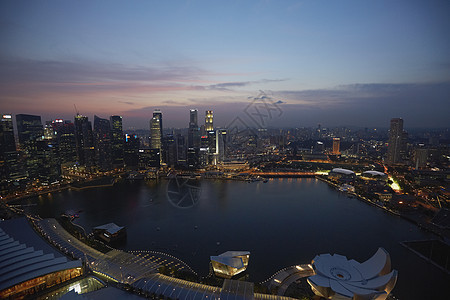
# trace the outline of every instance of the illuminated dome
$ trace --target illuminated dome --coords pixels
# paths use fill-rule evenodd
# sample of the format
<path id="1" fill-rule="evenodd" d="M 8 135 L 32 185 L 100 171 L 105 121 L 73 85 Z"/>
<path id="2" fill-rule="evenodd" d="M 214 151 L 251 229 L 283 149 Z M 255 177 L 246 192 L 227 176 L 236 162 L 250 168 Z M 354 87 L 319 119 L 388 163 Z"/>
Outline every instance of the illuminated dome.
<path id="1" fill-rule="evenodd" d="M 379 300 L 386 299 L 394 287 L 397 279 L 397 270 L 391 270 L 390 256 L 385 249 L 379 248 L 375 255 L 368 260 L 362 263 L 353 260 L 349 260 L 344 256 L 336 254 L 332 255 L 328 254 L 322 254 L 317 256 L 313 259 L 312 264 L 316 274 L 308 278 L 308 282 L 311 286 L 314 293 L 319 296 L 329 299 L 368 299 Z"/>

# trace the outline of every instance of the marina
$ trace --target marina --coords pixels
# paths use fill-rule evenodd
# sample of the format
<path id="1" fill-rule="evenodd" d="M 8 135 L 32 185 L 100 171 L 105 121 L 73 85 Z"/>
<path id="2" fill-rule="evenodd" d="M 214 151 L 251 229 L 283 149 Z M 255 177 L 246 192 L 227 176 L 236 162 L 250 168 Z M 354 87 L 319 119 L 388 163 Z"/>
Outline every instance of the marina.
<path id="1" fill-rule="evenodd" d="M 270 179 L 267 183 L 259 181 L 249 184 L 243 181 L 199 180 L 199 200 L 193 207 L 180 209 L 170 203 L 167 193 L 167 181 L 141 181 L 117 183 L 113 187 L 75 191 L 68 190 L 57 194 L 26 199 L 19 204 L 38 204 L 24 207 L 25 212 L 39 215 L 44 218 L 52 218 L 69 209 L 76 211 L 84 210 L 74 222 L 86 228 L 92 228 L 102 224 L 113 222 L 127 227 L 127 241 L 120 249 L 128 251 L 159 251 L 178 258 L 185 262 L 202 277 L 209 273 L 209 257 L 234 249 L 245 249 L 253 254 L 247 269 L 248 281 L 262 282 L 285 266 L 309 264 L 315 255 L 322 253 L 339 253 L 363 262 L 379 247 L 385 248 L 391 255 L 393 267 L 399 271 L 398 281 L 393 293 L 400 299 L 420 299 L 421 295 L 430 295 L 429 286 L 435 287 L 436 293 L 443 292 L 440 287 L 444 288 L 448 278 L 446 274 L 399 244 L 401 241 L 428 239 L 434 237 L 431 233 L 423 231 L 410 222 L 340 192 L 326 183 L 313 178 Z M 417 266 L 423 270 L 419 273 L 413 272 Z M 266 245 L 270 239 L 270 248 Z"/>

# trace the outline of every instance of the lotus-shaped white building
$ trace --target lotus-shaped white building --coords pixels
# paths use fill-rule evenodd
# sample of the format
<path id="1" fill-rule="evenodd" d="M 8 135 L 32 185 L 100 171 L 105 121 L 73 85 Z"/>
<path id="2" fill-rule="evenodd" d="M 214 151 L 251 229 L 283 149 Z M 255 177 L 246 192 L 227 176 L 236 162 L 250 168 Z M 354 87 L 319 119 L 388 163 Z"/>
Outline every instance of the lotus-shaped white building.
<path id="1" fill-rule="evenodd" d="M 336 254 L 332 255 L 328 254 L 324 254 L 318 255 L 313 259 L 312 264 L 316 274 L 308 278 L 308 282 L 311 286 L 314 293 L 319 296 L 329 299 L 337 300 L 350 299 L 361 300 L 370 299 L 379 300 L 386 299 L 394 287 L 397 279 L 397 270 L 391 270 L 391 263 L 389 254 L 385 249 L 379 248 L 377 252 L 368 260 L 362 263 L 353 260 L 349 260 L 344 256 Z"/>

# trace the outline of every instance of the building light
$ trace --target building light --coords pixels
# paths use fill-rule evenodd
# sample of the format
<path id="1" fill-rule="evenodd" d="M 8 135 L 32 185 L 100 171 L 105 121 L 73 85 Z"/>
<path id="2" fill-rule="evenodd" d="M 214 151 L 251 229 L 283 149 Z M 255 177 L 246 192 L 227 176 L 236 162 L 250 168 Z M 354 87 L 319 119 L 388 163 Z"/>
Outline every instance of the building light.
<path id="1" fill-rule="evenodd" d="M 10 115 L 3 115 L 3 118 L 6 119 L 10 119 L 13 117 Z"/>

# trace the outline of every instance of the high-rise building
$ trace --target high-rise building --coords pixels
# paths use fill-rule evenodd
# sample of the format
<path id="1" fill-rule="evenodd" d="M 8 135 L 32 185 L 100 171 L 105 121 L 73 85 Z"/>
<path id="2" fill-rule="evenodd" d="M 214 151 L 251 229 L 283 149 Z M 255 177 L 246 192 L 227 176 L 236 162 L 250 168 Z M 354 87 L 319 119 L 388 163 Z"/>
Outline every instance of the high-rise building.
<path id="1" fill-rule="evenodd" d="M 168 166 L 173 167 L 177 165 L 177 145 L 176 143 L 177 141 L 173 133 L 169 134 L 167 134 L 163 139 L 163 147 L 162 152 L 164 157 L 163 160 Z"/>
<path id="2" fill-rule="evenodd" d="M 111 170 L 112 166 L 111 155 L 111 128 L 110 123 L 108 119 L 99 118 L 98 116 L 94 115 L 94 142 L 95 154 L 97 165 L 101 171 L 106 171 Z"/>
<path id="3" fill-rule="evenodd" d="M 423 147 L 421 147 L 415 149 L 414 154 L 415 169 L 417 170 L 418 169 L 425 168 L 427 164 L 428 156 L 428 149 Z"/>
<path id="4" fill-rule="evenodd" d="M 192 148 L 199 147 L 200 141 L 199 142 L 200 135 L 199 137 L 198 117 L 198 110 L 196 109 L 191 109 L 190 112 L 190 119 L 188 131 L 188 148 Z"/>
<path id="5" fill-rule="evenodd" d="M 110 116 L 111 134 L 111 154 L 112 164 L 114 168 L 122 168 L 124 165 L 124 139 L 122 121 L 122 116 Z"/>
<path id="6" fill-rule="evenodd" d="M 45 138 L 37 141 L 37 154 L 40 162 L 39 177 L 40 182 L 46 184 L 50 184 L 58 182 L 60 180 L 61 172 L 61 166 L 60 159 L 58 153 L 58 144 L 56 138 Z"/>
<path id="7" fill-rule="evenodd" d="M 20 146 L 22 150 L 25 154 L 26 168 L 28 175 L 29 179 L 37 179 L 39 176 L 39 172 L 42 166 L 42 162 L 39 157 L 38 152 L 37 142 L 43 139 L 44 133 L 42 124 L 40 116 L 23 114 L 17 114 L 16 117 L 16 121 Z"/>
<path id="8" fill-rule="evenodd" d="M 4 180 L 6 181 L 15 180 L 23 177 L 23 171 L 19 163 L 19 158 L 16 149 L 14 133 L 12 115 L 8 114 L 2 114 L 0 121 L 0 181 Z"/>
<path id="9" fill-rule="evenodd" d="M 91 167 L 95 165 L 95 152 L 93 135 L 91 123 L 88 119 L 88 117 L 77 114 L 74 121 L 75 127 L 75 134 L 77 154 L 78 164 L 88 167 Z"/>
<path id="10" fill-rule="evenodd" d="M 125 136 L 124 151 L 124 163 L 126 168 L 132 170 L 136 170 L 138 166 L 139 162 L 139 156 L 140 140 L 138 136 L 136 135 L 132 135 L 126 134 Z"/>
<path id="11" fill-rule="evenodd" d="M 213 121 L 213 111 L 211 110 L 209 110 L 205 112 L 205 131 L 207 132 L 212 131 L 214 130 Z"/>
<path id="12" fill-rule="evenodd" d="M 196 109 L 190 109 L 190 115 L 189 128 L 192 127 L 198 127 L 198 110 Z"/>
<path id="13" fill-rule="evenodd" d="M 187 153 L 186 140 L 184 135 L 179 134 L 176 136 L 177 154 L 177 165 L 182 166 L 186 166 L 187 164 Z"/>
<path id="14" fill-rule="evenodd" d="M 55 139 L 57 133 L 55 129 L 55 123 L 51 121 L 46 121 L 44 127 L 44 138 L 48 140 L 53 139 Z"/>
<path id="15" fill-rule="evenodd" d="M 190 109 L 190 119 L 188 131 L 187 157 L 187 166 L 190 168 L 194 168 L 198 167 L 199 163 L 199 157 L 200 137 L 198 123 L 198 109 Z"/>
<path id="16" fill-rule="evenodd" d="M 226 135 L 227 134 L 226 130 L 218 129 L 211 131 L 208 132 L 208 164 L 212 165 L 216 165 L 222 162 L 223 162 L 224 158 L 225 143 Z"/>
<path id="17" fill-rule="evenodd" d="M 153 149 L 157 149 L 161 150 L 162 127 L 162 114 L 160 110 L 156 110 L 153 112 L 153 116 L 150 122 L 150 148 Z"/>
<path id="18" fill-rule="evenodd" d="M 199 163 L 201 166 L 205 166 L 208 165 L 208 161 L 209 143 L 208 136 L 206 135 L 202 135 L 201 138 L 201 144 L 199 150 Z"/>
<path id="19" fill-rule="evenodd" d="M 77 151 L 75 133 L 75 127 L 73 122 L 66 120 L 57 125 L 57 137 L 59 149 L 59 156 L 62 164 L 68 164 L 66 163 L 74 164 L 77 160 Z"/>
<path id="20" fill-rule="evenodd" d="M 336 155 L 340 154 L 340 138 L 335 137 L 334 139 L 333 137 L 333 145 L 332 154 Z"/>
<path id="21" fill-rule="evenodd" d="M 404 156 L 406 151 L 406 147 L 407 133 L 403 129 L 403 120 L 400 118 L 394 118 L 390 120 L 389 140 L 388 144 L 387 163 L 390 164 L 398 164 L 403 163 Z"/>

